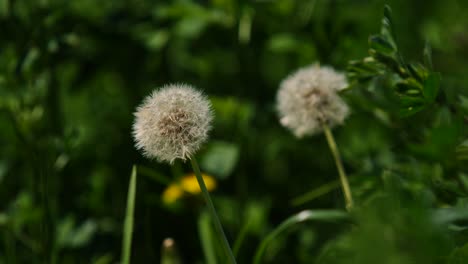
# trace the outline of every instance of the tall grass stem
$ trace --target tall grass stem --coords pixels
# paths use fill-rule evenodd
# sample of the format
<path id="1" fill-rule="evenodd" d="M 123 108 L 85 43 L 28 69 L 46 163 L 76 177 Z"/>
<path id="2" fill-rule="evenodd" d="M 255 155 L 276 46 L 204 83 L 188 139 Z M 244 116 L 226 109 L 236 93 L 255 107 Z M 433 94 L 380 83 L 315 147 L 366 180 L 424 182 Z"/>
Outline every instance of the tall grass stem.
<path id="1" fill-rule="evenodd" d="M 338 210 L 304 210 L 288 218 L 279 225 L 262 240 L 254 255 L 253 264 L 260 264 L 263 258 L 264 253 L 272 241 L 279 240 L 281 234 L 287 230 L 296 226 L 303 222 L 310 221 L 333 221 L 348 219 L 349 217 L 348 213 L 344 211 Z"/>
<path id="2" fill-rule="evenodd" d="M 123 233 L 122 249 L 121 264 L 130 264 L 131 250 L 134 219 L 135 198 L 136 194 L 136 175 L 137 173 L 136 166 L 133 166 L 128 190 L 127 199 L 126 214 L 124 222 Z"/>
<path id="3" fill-rule="evenodd" d="M 209 193 L 207 189 L 201 173 L 197 162 L 195 157 L 192 157 L 190 160 L 198 182 L 202 191 L 204 197 L 208 206 L 208 210 L 210 214 L 214 224 L 220 240 L 222 244 L 228 259 L 228 263 L 233 264 L 237 264 L 233 254 L 228 241 L 225 234 L 218 216 L 212 201 Z"/>

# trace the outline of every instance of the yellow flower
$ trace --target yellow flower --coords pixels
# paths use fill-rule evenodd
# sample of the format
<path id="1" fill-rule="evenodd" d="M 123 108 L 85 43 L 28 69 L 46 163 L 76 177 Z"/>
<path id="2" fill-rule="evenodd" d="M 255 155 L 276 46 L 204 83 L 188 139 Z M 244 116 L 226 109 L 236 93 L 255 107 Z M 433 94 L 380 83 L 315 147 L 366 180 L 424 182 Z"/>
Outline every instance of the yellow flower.
<path id="1" fill-rule="evenodd" d="M 191 173 L 181 178 L 180 181 L 172 183 L 165 189 L 162 195 L 162 199 L 165 204 L 171 204 L 175 202 L 181 198 L 186 194 L 196 195 L 202 192 L 198 184 L 195 174 Z M 205 184 L 209 192 L 213 191 L 217 185 L 216 180 L 212 177 L 206 174 L 202 174 Z"/>
<path id="2" fill-rule="evenodd" d="M 172 183 L 165 189 L 162 195 L 162 199 L 165 204 L 171 204 L 175 202 L 183 196 L 183 191 L 180 187 L 179 184 L 173 183 Z"/>
<path id="3" fill-rule="evenodd" d="M 195 174 L 189 174 L 181 179 L 180 184 L 180 185 L 185 192 L 192 194 L 199 194 L 201 191 L 197 180 Z M 214 190 L 216 187 L 216 182 L 214 178 L 205 174 L 202 174 L 205 184 L 207 188 L 210 192 Z"/>

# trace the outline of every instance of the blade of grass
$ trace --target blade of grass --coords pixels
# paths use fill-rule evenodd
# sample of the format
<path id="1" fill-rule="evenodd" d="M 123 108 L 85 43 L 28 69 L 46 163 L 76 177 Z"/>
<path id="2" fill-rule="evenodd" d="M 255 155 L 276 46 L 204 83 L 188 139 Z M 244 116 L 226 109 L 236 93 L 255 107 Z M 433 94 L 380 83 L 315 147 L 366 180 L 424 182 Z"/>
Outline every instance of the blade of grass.
<path id="1" fill-rule="evenodd" d="M 127 198 L 126 216 L 125 217 L 123 231 L 122 251 L 121 262 L 123 264 L 130 264 L 131 249 L 134 217 L 135 198 L 136 192 L 136 177 L 137 173 L 136 166 L 133 166 L 129 186 Z"/>
<path id="2" fill-rule="evenodd" d="M 302 205 L 330 192 L 334 190 L 335 189 L 340 187 L 340 182 L 341 181 L 337 180 L 325 184 L 318 187 L 310 191 L 291 200 L 291 204 L 294 206 L 298 206 Z"/>
<path id="3" fill-rule="evenodd" d="M 256 252 L 253 263 L 256 264 L 260 264 L 264 253 L 269 244 L 280 236 L 284 231 L 301 223 L 307 221 L 313 221 L 311 220 L 320 221 L 331 221 L 347 219 L 349 216 L 346 212 L 339 210 L 304 210 L 288 218 L 284 221 L 269 234 L 260 244 Z"/>
<path id="4" fill-rule="evenodd" d="M 211 225 L 210 217 L 208 213 L 204 212 L 202 212 L 199 217 L 198 222 L 198 229 L 202 247 L 205 258 L 207 264 L 217 264 L 216 252 L 215 251 L 215 246 L 213 242 L 213 235 Z"/>
<path id="5" fill-rule="evenodd" d="M 251 221 L 247 220 L 247 221 L 243 226 L 240 231 L 234 243 L 233 247 L 233 251 L 234 257 L 237 257 L 242 244 L 247 234 L 250 229 L 250 225 Z"/>
<path id="6" fill-rule="evenodd" d="M 199 167 L 197 160 L 193 156 L 190 160 L 199 185 L 206 202 L 208 211 L 209 212 L 220 241 L 223 246 L 228 262 L 232 264 L 237 264 L 235 259 L 224 231 L 215 208 L 212 201 L 208 190 L 207 189 Z"/>
<path id="7" fill-rule="evenodd" d="M 164 185 L 168 185 L 172 183 L 171 179 L 159 173 L 148 167 L 142 165 L 138 165 L 138 173 L 141 175 L 147 176 L 149 179 L 154 180 L 154 181 Z"/>

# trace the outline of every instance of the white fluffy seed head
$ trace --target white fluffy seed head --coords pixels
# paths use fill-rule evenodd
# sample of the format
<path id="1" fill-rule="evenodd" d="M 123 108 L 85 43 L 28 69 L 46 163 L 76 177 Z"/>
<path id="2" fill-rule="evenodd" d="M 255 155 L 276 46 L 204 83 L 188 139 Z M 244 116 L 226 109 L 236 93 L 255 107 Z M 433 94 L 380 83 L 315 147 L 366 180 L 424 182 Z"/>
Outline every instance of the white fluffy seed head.
<path id="1" fill-rule="evenodd" d="M 144 100 L 135 113 L 135 120 L 133 126 L 133 134 L 137 148 L 142 150 L 145 156 L 151 158 L 172 163 L 177 159 L 187 160 L 196 152 L 207 139 L 213 117 L 211 105 L 208 99 L 200 92 L 188 85 L 182 84 L 170 84 L 156 90 Z"/>
<path id="2" fill-rule="evenodd" d="M 322 131 L 322 123 L 326 123 L 330 127 L 343 123 L 344 119 L 348 116 L 349 110 L 345 102 L 336 94 L 347 86 L 346 78 L 343 73 L 339 73 L 330 67 L 315 64 L 300 69 L 290 75 L 280 84 L 280 88 L 277 95 L 277 109 L 279 113 L 281 124 L 289 129 L 299 138 L 309 135 L 313 135 Z"/>

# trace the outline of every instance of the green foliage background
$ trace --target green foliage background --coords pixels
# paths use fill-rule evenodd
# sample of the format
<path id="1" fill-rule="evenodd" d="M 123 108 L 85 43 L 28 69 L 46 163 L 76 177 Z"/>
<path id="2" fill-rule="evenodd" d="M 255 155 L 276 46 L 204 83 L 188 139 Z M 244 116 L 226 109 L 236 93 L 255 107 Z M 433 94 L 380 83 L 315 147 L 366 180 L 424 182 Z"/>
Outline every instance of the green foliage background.
<path id="1" fill-rule="evenodd" d="M 187 164 L 178 163 L 173 167 L 144 159 L 133 147 L 131 131 L 134 108 L 154 89 L 170 82 L 190 83 L 204 90 L 213 102 L 216 117 L 210 141 L 199 155 L 202 170 L 218 178 L 218 189 L 212 194 L 231 242 L 237 241 L 239 263 L 249 263 L 262 239 L 284 219 L 304 209 L 325 209 L 344 208 L 339 187 L 300 204 L 293 199 L 337 179 L 334 163 L 323 135 L 298 140 L 278 124 L 274 103 L 279 81 L 299 67 L 318 62 L 346 71 L 349 62 L 368 56 L 368 36 L 380 32 L 384 3 L 392 6 L 395 40 L 406 61 L 424 62 L 423 50 L 427 43 L 431 46 L 433 71 L 441 74 L 440 88 L 436 98 L 411 116 L 402 116 L 393 90 L 395 74 L 387 69 L 379 76 L 369 80 L 355 79 L 343 96 L 353 110 L 345 125 L 334 130 L 358 206 L 353 213 L 353 222 L 311 223 L 299 224 L 270 243 L 262 260 L 267 263 L 468 263 L 468 239 L 465 222 L 468 190 L 468 88 L 468 2 L 460 0 L 371 0 L 280 0 L 130 1 L 0 0 L 0 201 L 0 263 L 117 263 L 119 258 L 128 184 L 133 163 L 139 167 L 132 257 L 133 263 L 159 263 L 161 243 L 165 237 L 175 238 L 181 258 L 187 263 L 206 263 L 208 253 L 202 245 L 208 237 L 201 197 L 187 197 L 174 206 L 166 206 L 161 201 L 165 178 L 175 179 L 191 170 Z"/>

